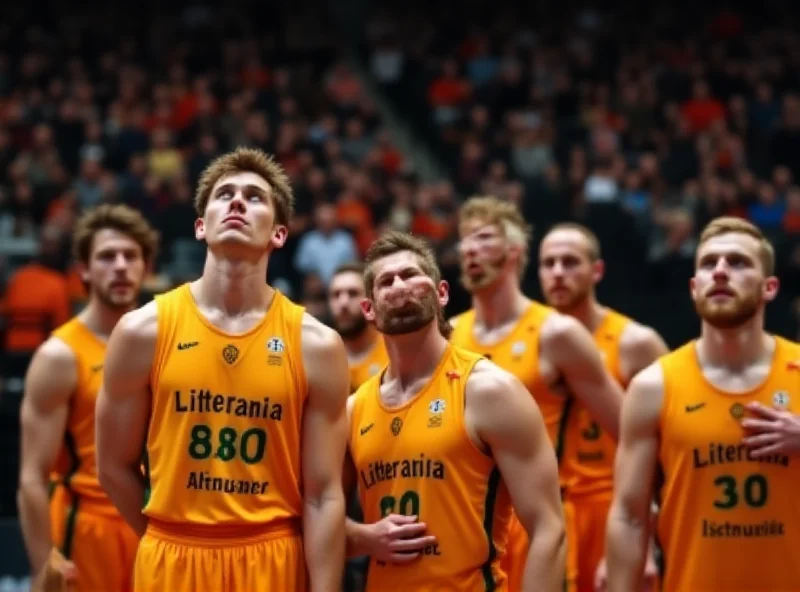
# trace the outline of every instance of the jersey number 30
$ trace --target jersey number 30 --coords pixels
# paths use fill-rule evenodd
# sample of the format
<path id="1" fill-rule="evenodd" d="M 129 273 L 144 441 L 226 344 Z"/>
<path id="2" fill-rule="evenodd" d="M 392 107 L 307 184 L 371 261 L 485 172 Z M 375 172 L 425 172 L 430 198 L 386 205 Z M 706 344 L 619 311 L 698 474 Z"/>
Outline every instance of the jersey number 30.
<path id="1" fill-rule="evenodd" d="M 721 475 L 714 480 L 714 484 L 721 488 L 722 497 L 714 501 L 714 506 L 719 509 L 725 510 L 732 509 L 738 505 L 740 500 L 740 494 L 748 506 L 755 508 L 761 508 L 766 504 L 768 497 L 768 482 L 764 476 L 756 473 L 748 476 L 739 482 L 732 475 Z"/>
<path id="2" fill-rule="evenodd" d="M 381 517 L 385 517 L 391 514 L 398 514 L 408 516 L 415 516 L 419 517 L 420 501 L 418 493 L 409 489 L 400 497 L 399 501 L 393 496 L 389 495 L 385 496 L 380 499 L 380 509 Z"/>

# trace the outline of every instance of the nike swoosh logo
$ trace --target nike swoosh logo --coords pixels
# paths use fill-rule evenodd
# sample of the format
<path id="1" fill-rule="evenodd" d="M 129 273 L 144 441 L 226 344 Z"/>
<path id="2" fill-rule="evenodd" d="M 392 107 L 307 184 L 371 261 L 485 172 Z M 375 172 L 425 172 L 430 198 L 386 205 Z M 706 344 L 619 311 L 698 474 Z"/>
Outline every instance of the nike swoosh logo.
<path id="1" fill-rule="evenodd" d="M 364 435 L 370 431 L 374 425 L 374 423 L 360 429 L 360 435 Z"/>
<path id="2" fill-rule="evenodd" d="M 199 345 L 199 342 L 194 341 L 196 342 L 189 342 L 179 343 L 178 346 L 178 350 L 184 350 L 189 349 L 198 345 Z"/>
<path id="3" fill-rule="evenodd" d="M 687 413 L 696 411 L 704 407 L 705 407 L 706 403 L 705 402 L 693 405 L 686 405 L 685 409 Z"/>

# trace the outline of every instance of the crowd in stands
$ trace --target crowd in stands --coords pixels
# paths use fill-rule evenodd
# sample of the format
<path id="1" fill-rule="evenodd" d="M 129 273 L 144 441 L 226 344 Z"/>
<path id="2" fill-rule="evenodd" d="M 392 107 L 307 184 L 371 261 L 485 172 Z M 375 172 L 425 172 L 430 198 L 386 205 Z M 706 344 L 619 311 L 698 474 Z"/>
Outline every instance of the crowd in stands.
<path id="1" fill-rule="evenodd" d="M 682 2 L 659 5 L 623 2 L 610 13 L 533 3 L 525 7 L 466 2 L 456 14 L 436 3 L 386 3 L 373 10 L 360 53 L 381 87 L 442 158 L 458 195 L 494 194 L 519 203 L 540 234 L 552 223 L 568 219 L 586 220 L 600 236 L 609 266 L 601 291 L 607 300 L 663 331 L 673 347 L 697 330 L 686 289 L 698 232 L 712 217 L 725 214 L 747 217 L 763 229 L 776 245 L 783 288 L 779 301 L 770 308 L 772 328 L 795 338 L 800 276 L 800 41 L 791 11 L 761 4 L 722 9 L 719 5 Z M 525 282 L 530 294 L 537 292 L 536 271 L 531 269 Z M 449 203 L 438 210 L 446 216 Z"/>

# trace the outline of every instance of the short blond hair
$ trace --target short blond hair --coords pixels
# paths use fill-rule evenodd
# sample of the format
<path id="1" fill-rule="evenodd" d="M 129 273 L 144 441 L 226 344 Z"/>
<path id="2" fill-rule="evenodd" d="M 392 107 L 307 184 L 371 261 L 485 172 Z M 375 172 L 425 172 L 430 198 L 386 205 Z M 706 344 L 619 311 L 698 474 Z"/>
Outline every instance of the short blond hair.
<path id="1" fill-rule="evenodd" d="M 515 204 L 505 201 L 493 196 L 473 196 L 464 203 L 459 210 L 458 217 L 459 226 L 467 222 L 477 219 L 497 226 L 508 241 L 521 247 L 520 265 L 519 274 L 523 275 L 529 259 L 528 249 L 533 232 L 531 227 L 525 220 L 522 214 Z"/>
<path id="2" fill-rule="evenodd" d="M 369 248 L 364 259 L 364 277 L 365 291 L 368 298 L 373 298 L 375 277 L 373 266 L 375 262 L 396 253 L 406 251 L 415 255 L 423 272 L 438 286 L 441 279 L 441 272 L 434 251 L 426 241 L 410 234 L 398 231 L 388 231 L 380 236 Z M 440 331 L 444 337 L 449 339 L 452 332 L 452 327 L 444 317 L 444 311 L 440 308 L 437 314 L 437 323 Z"/>
<path id="3" fill-rule="evenodd" d="M 271 156 L 260 150 L 252 148 L 240 147 L 233 151 L 218 157 L 209 164 L 201 175 L 195 196 L 194 203 L 197 215 L 202 217 L 205 213 L 213 187 L 222 178 L 243 172 L 252 172 L 262 177 L 271 188 L 270 196 L 273 201 L 276 212 L 276 221 L 280 224 L 287 226 L 293 215 L 295 203 L 294 197 L 289 178 L 280 164 Z"/>
<path id="4" fill-rule="evenodd" d="M 592 262 L 601 259 L 601 251 L 600 242 L 596 234 L 587 227 L 578 223 L 570 222 L 559 223 L 550 228 L 542 239 L 543 241 L 550 235 L 555 232 L 564 230 L 568 231 L 571 230 L 580 234 L 586 239 L 587 245 L 587 254 Z"/>
<path id="5" fill-rule="evenodd" d="M 140 246 L 144 260 L 148 264 L 152 264 L 156 256 L 159 242 L 159 234 L 144 217 L 140 212 L 122 204 L 113 205 L 104 204 L 88 210 L 78 219 L 74 228 L 72 244 L 73 255 L 76 260 L 84 264 L 88 264 L 91 257 L 96 234 L 103 230 L 115 230 L 129 237 Z"/>
<path id="6" fill-rule="evenodd" d="M 775 269 L 775 255 L 774 248 L 759 228 L 748 221 L 737 217 L 724 216 L 716 218 L 707 224 L 700 236 L 698 247 L 702 245 L 706 242 L 716 237 L 728 234 L 743 234 L 755 238 L 759 243 L 759 257 L 763 267 L 764 272 L 766 276 L 773 276 Z"/>

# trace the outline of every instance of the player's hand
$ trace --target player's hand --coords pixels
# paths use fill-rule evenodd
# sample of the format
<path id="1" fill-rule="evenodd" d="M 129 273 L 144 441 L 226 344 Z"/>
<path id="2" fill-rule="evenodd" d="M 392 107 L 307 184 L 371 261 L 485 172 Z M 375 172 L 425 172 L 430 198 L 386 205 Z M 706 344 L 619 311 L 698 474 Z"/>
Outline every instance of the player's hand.
<path id="1" fill-rule="evenodd" d="M 800 418 L 788 411 L 778 408 L 770 408 L 756 402 L 747 403 L 747 409 L 757 417 L 745 417 L 740 422 L 749 434 L 742 440 L 751 450 L 752 456 L 756 458 L 776 454 L 794 454 L 800 452 Z"/>
<path id="2" fill-rule="evenodd" d="M 425 534 L 426 524 L 418 521 L 416 516 L 409 516 L 390 514 L 381 520 L 369 526 L 369 551 L 371 556 L 377 560 L 384 561 L 388 563 L 408 563 L 418 558 L 426 546 L 435 544 L 437 540 L 435 536 Z"/>
<path id="3" fill-rule="evenodd" d="M 659 575 L 658 568 L 652 553 L 648 553 L 644 571 L 642 592 L 655 592 L 658 588 Z M 608 588 L 607 571 L 607 563 L 604 556 L 598 566 L 595 574 L 594 585 L 595 592 L 606 592 Z"/>
<path id="4" fill-rule="evenodd" d="M 35 575 L 32 580 L 31 592 L 71 592 L 75 587 L 77 580 L 78 572 L 74 563 L 66 559 L 57 549 L 53 549 L 47 562 L 40 572 Z"/>

